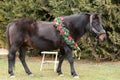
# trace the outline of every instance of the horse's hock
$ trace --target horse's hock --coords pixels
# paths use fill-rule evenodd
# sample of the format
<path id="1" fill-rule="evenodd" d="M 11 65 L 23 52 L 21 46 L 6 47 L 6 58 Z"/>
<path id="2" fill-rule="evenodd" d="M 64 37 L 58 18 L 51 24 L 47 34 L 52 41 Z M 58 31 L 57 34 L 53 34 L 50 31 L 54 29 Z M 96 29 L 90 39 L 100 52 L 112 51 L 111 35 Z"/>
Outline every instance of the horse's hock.
<path id="1" fill-rule="evenodd" d="M 42 60 L 40 68 L 40 70 L 41 72 L 43 68 L 43 64 L 46 63 L 54 63 L 54 72 L 56 72 L 57 65 L 58 61 L 57 58 L 58 56 L 58 52 L 48 51 L 42 51 L 41 54 L 43 54 Z M 47 55 L 55 55 L 55 59 L 53 60 L 46 60 L 45 57 Z"/>

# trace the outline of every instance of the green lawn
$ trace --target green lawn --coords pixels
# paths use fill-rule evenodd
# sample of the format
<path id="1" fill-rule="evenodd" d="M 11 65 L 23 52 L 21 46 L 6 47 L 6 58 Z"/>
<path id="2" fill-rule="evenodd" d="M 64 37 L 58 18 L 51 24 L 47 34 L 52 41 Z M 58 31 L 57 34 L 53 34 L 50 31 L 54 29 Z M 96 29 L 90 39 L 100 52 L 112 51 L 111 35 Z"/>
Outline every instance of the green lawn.
<path id="1" fill-rule="evenodd" d="M 43 71 L 41 71 L 39 70 L 40 66 L 40 61 L 39 59 L 35 60 L 33 59 L 27 58 L 27 63 L 31 71 L 33 72 L 34 76 L 31 77 L 29 76 L 25 73 L 23 68 L 22 65 L 18 59 L 17 59 L 15 67 L 15 76 L 17 77 L 10 79 L 8 74 L 7 71 L 7 59 L 5 58 L 0 58 L 0 80 L 74 80 L 73 78 L 70 74 L 69 65 L 67 61 L 64 61 L 63 63 L 62 70 L 64 74 L 64 76 L 60 77 L 53 71 L 53 65 L 49 64 L 45 64 L 44 67 Z M 76 71 L 78 74 L 80 78 L 80 79 L 77 80 L 120 80 L 120 62 L 110 62 L 98 63 L 94 63 L 90 61 L 80 60 L 82 61 L 75 61 L 75 67 Z"/>

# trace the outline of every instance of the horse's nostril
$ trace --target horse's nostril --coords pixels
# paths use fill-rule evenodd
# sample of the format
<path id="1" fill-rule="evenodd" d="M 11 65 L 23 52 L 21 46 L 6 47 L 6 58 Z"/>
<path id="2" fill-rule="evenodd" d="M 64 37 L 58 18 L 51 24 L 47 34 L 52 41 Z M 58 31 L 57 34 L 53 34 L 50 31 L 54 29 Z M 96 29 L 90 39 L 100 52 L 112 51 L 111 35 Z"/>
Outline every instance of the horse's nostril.
<path id="1" fill-rule="evenodd" d="M 106 39 L 106 34 L 104 33 L 105 34 L 100 34 L 99 37 L 100 40 L 102 41 Z"/>

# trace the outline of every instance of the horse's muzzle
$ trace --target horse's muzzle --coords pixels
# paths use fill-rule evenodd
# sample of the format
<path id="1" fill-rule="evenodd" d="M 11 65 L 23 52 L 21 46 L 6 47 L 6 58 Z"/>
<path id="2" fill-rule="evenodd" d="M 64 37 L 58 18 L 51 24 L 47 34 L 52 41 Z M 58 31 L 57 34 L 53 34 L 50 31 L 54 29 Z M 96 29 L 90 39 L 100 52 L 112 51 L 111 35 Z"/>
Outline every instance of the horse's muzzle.
<path id="1" fill-rule="evenodd" d="M 100 34 L 99 37 L 99 41 L 104 41 L 106 38 L 106 34 L 104 33 L 102 34 Z"/>

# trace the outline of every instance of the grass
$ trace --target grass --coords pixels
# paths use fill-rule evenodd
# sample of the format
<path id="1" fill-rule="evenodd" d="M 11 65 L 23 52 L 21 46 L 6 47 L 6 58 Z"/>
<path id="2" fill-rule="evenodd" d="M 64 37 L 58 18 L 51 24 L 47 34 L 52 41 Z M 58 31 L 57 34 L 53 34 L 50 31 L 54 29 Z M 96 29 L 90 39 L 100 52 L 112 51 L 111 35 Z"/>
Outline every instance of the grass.
<path id="1" fill-rule="evenodd" d="M 22 65 L 18 59 L 16 61 L 15 70 L 14 72 L 16 77 L 12 79 L 10 79 L 8 74 L 7 71 L 7 59 L 5 58 L 0 58 L 0 80 L 74 80 L 74 79 L 70 74 L 70 70 L 69 63 L 65 60 L 63 63 L 62 70 L 64 74 L 64 76 L 60 77 L 53 71 L 53 65 L 49 64 L 45 64 L 43 68 L 43 71 L 38 70 L 40 69 L 40 61 L 41 63 L 40 59 L 33 59 L 27 58 L 27 63 L 31 71 L 33 72 L 34 76 L 31 77 L 29 76 L 25 73 L 23 68 Z M 96 63 L 89 61 L 82 60 L 80 61 L 75 61 L 75 67 L 76 71 L 78 74 L 80 78 L 80 79 L 77 80 L 120 80 L 120 62 L 108 62 L 100 63 Z"/>

